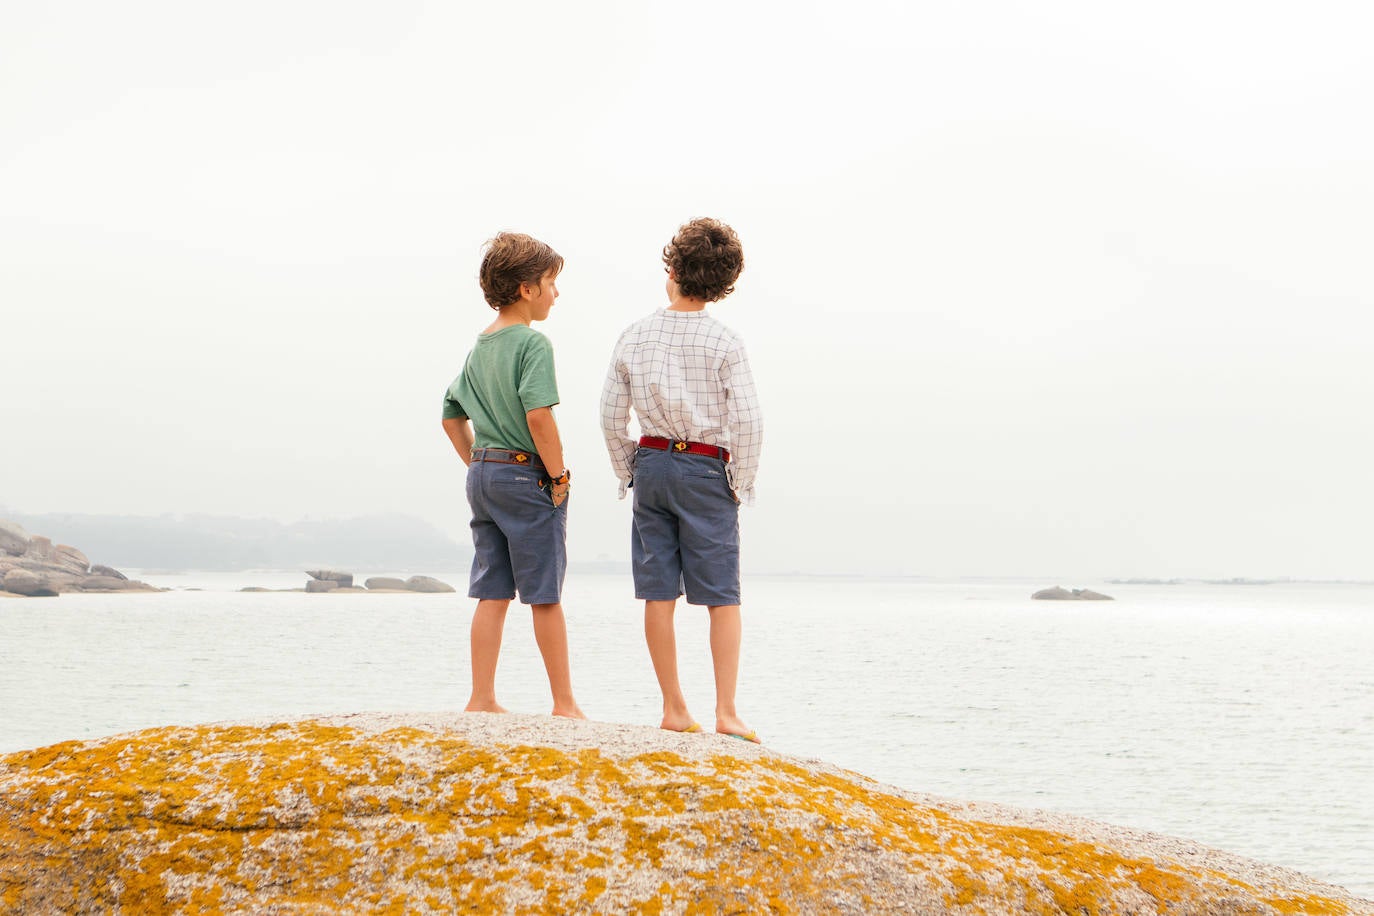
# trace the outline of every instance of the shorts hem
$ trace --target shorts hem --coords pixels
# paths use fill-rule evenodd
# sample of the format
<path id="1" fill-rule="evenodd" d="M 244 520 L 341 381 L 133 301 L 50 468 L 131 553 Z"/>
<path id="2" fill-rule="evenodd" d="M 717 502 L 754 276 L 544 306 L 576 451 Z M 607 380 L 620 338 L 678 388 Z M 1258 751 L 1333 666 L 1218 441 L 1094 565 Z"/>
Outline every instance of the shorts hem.
<path id="1" fill-rule="evenodd" d="M 700 596 L 692 596 L 690 595 L 685 598 L 687 603 L 694 606 L 713 607 L 737 605 L 741 604 L 739 595 L 722 597 L 718 596 L 711 596 L 704 598 Z"/>
<path id="2" fill-rule="evenodd" d="M 513 600 L 517 597 L 513 591 L 508 594 L 478 594 L 470 591 L 467 596 L 472 599 L 481 600 Z"/>

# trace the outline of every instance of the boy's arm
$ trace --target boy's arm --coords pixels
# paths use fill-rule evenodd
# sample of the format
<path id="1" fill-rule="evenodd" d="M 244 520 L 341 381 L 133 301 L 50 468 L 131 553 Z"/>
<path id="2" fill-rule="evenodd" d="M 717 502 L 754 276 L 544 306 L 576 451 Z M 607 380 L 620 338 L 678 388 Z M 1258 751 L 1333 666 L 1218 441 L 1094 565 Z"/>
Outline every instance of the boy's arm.
<path id="1" fill-rule="evenodd" d="M 551 406 L 526 411 L 526 418 L 531 435 L 546 471 L 551 476 L 559 476 L 566 468 L 561 441 Z M 567 496 L 569 489 L 569 483 L 551 485 L 551 493 L 555 506 L 560 505 Z"/>
<path id="2" fill-rule="evenodd" d="M 740 346 L 728 356 L 722 369 L 721 378 L 727 397 L 727 424 L 730 435 L 731 461 L 727 467 L 727 473 L 738 500 L 750 505 L 754 503 L 754 483 L 759 465 L 763 434 L 763 422 L 754 382 L 745 350 Z"/>
<path id="3" fill-rule="evenodd" d="M 470 465 L 474 439 L 471 425 L 467 417 L 458 417 L 456 418 L 443 418 L 442 425 L 444 430 L 465 465 Z"/>
<path id="4" fill-rule="evenodd" d="M 600 407 L 602 430 L 613 470 L 620 482 L 619 498 L 623 499 L 633 478 L 633 461 L 638 443 L 628 435 L 632 401 L 628 374 L 623 372 L 618 350 L 613 358 L 603 388 Z"/>

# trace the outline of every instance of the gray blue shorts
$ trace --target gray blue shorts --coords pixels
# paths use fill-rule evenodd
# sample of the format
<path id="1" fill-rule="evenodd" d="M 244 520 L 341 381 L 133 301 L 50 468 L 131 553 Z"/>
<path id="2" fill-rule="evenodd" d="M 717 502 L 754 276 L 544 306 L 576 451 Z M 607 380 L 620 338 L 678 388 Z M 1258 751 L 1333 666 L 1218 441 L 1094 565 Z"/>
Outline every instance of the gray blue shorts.
<path id="1" fill-rule="evenodd" d="M 685 593 L 688 604 L 710 606 L 740 604 L 738 505 L 729 486 L 724 462 L 715 457 L 640 447 L 636 453 L 633 484 L 632 565 L 636 596 L 639 600 L 674 600 Z"/>
<path id="2" fill-rule="evenodd" d="M 540 486 L 544 472 L 528 466 L 474 460 L 467 470 L 466 491 L 472 513 L 471 528 L 475 552 L 470 575 L 469 597 L 481 600 L 510 600 L 518 593 L 520 602 L 531 605 L 559 603 L 566 572 L 566 532 L 568 500 L 555 507 L 548 489 Z"/>

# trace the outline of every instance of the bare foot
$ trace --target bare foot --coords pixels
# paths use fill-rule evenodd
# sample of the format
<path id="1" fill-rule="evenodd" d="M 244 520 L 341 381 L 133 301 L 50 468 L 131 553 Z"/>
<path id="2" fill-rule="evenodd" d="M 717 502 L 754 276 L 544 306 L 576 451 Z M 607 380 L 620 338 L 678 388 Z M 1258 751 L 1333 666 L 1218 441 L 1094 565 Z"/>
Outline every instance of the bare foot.
<path id="1" fill-rule="evenodd" d="M 553 716 L 584 720 L 588 718 L 575 703 L 571 707 L 565 707 L 555 706 L 552 713 Z"/>
<path id="2" fill-rule="evenodd" d="M 693 720 L 683 727 L 672 727 L 665 724 L 660 726 L 661 729 L 685 734 L 693 734 L 703 731 L 702 726 Z"/>
<path id="3" fill-rule="evenodd" d="M 700 725 L 692 719 L 690 715 L 682 714 L 678 715 L 665 715 L 660 725 L 660 729 L 682 733 L 694 733 L 702 730 Z"/>
<path id="4" fill-rule="evenodd" d="M 465 708 L 464 712 L 481 712 L 497 714 L 509 713 L 507 709 L 494 702 L 488 703 L 479 703 L 475 701 L 470 701 Z"/>
<path id="5" fill-rule="evenodd" d="M 756 733 L 737 717 L 722 717 L 717 719 L 716 728 L 717 733 L 741 739 L 754 743 L 761 743 Z"/>

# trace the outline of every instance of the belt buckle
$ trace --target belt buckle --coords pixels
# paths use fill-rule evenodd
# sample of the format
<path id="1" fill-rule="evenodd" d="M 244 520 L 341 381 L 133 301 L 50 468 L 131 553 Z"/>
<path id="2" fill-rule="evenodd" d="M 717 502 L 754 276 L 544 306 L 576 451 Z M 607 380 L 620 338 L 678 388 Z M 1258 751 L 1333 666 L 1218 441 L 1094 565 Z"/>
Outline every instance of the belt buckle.
<path id="1" fill-rule="evenodd" d="M 688 447 L 688 443 L 685 441 L 677 441 L 673 443 L 673 450 L 680 452 L 685 452 Z"/>
<path id="2" fill-rule="evenodd" d="M 514 452 L 512 456 L 513 461 L 517 464 L 523 464 L 529 462 L 529 455 L 522 452 Z"/>

